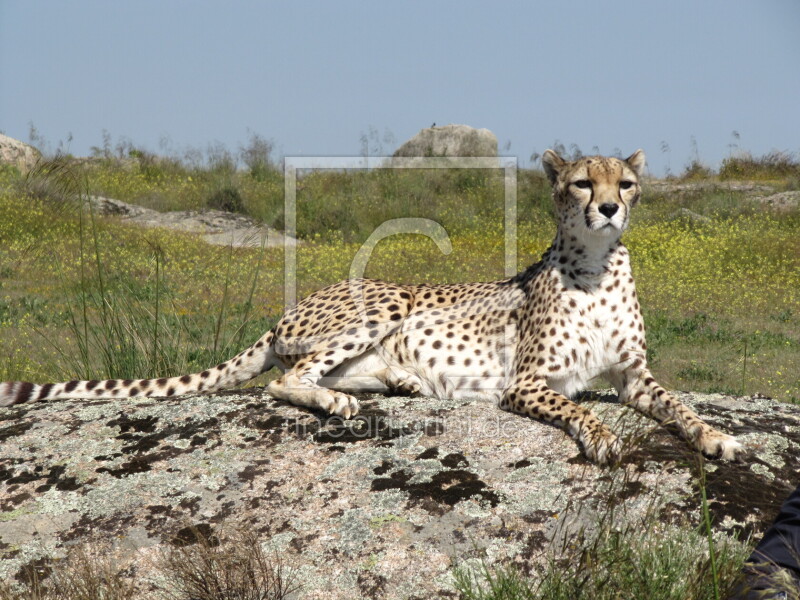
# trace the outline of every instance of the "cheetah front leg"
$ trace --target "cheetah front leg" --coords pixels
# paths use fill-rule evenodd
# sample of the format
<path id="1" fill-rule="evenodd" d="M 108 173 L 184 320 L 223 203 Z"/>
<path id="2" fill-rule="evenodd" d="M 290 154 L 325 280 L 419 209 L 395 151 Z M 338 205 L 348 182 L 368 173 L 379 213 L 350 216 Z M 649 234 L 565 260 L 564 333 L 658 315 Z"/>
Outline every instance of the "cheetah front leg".
<path id="1" fill-rule="evenodd" d="M 588 459 L 599 464 L 609 464 L 618 461 L 621 449 L 621 442 L 611 431 L 591 410 L 576 403 L 548 387 L 544 378 L 538 378 L 531 381 L 519 382 L 505 391 L 499 408 L 538 419 L 561 427 L 582 445 L 584 453 Z"/>
<path id="2" fill-rule="evenodd" d="M 620 402 L 629 406 L 663 424 L 673 424 L 678 428 L 680 435 L 696 448 L 708 456 L 721 458 L 725 460 L 733 460 L 744 453 L 744 447 L 733 437 L 717 430 L 706 423 L 694 412 L 657 383 L 648 369 L 629 369 L 611 378 L 618 390 Z"/>

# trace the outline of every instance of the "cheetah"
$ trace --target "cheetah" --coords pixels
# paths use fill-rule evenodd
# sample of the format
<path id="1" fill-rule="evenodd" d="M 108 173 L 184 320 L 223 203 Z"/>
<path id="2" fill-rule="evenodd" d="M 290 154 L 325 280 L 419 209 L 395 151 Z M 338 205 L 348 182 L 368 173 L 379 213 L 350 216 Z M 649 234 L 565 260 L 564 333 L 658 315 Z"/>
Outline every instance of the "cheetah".
<path id="1" fill-rule="evenodd" d="M 377 391 L 449 398 L 484 398 L 497 402 L 500 408 L 561 427 L 576 440 L 589 460 L 605 465 L 620 459 L 622 441 L 589 409 L 569 399 L 597 376 L 605 376 L 617 390 L 620 402 L 663 424 L 671 424 L 694 448 L 710 456 L 732 461 L 744 450 L 736 439 L 713 428 L 656 382 L 647 366 L 645 332 L 626 247 L 620 242 L 632 209 L 640 199 L 645 155 L 640 149 L 626 159 L 594 156 L 568 161 L 549 149 L 542 155 L 544 169 L 550 184 L 558 222 L 554 241 L 538 262 L 512 277 L 499 281 L 442 285 L 403 285 L 368 279 L 346 280 L 317 291 L 286 312 L 276 326 L 232 359 L 198 373 L 171 378 L 50 383 L 8 382 L 0 384 L 0 405 L 70 398 L 167 397 L 190 393 L 209 393 L 239 385 L 276 366 L 284 372 L 267 386 L 272 397 L 348 419 L 358 414 L 360 408 L 352 392 Z"/>

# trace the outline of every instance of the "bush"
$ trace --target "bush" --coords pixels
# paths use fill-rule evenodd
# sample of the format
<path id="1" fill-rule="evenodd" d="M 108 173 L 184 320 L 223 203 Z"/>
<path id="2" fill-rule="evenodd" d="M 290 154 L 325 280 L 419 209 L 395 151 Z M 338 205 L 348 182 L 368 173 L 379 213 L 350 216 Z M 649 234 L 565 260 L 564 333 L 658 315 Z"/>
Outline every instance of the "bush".
<path id="1" fill-rule="evenodd" d="M 212 193 L 208 198 L 206 204 L 208 208 L 231 212 L 236 212 L 241 213 L 245 212 L 245 205 L 242 196 L 236 187 L 230 186 L 224 186 Z"/>
<path id="2" fill-rule="evenodd" d="M 800 163 L 792 153 L 777 151 L 772 151 L 758 158 L 754 157 L 749 153 L 733 156 L 723 160 L 719 174 L 720 179 L 727 180 L 746 179 L 753 180 L 765 179 L 763 180 L 794 178 L 800 177 Z"/>
<path id="3" fill-rule="evenodd" d="M 68 552 L 66 558 L 44 560 L 37 566 L 28 567 L 22 574 L 22 585 L 14 586 L 9 582 L 0 582 L 0 600 L 131 600 L 138 595 L 134 585 L 128 580 L 121 576 L 121 570 L 115 564 L 109 548 L 102 545 L 98 548 L 91 548 L 88 544 L 74 547 Z"/>
<path id="4" fill-rule="evenodd" d="M 679 179 L 683 181 L 703 180 L 711 178 L 714 174 L 713 170 L 696 159 L 694 159 L 685 167 L 684 172 L 680 175 Z"/>
<path id="5" fill-rule="evenodd" d="M 246 166 L 251 176 L 258 181 L 263 181 L 269 177 L 276 169 L 271 157 L 273 150 L 274 144 L 270 141 L 255 133 L 251 133 L 248 145 L 240 147 L 240 156 L 242 161 Z"/>

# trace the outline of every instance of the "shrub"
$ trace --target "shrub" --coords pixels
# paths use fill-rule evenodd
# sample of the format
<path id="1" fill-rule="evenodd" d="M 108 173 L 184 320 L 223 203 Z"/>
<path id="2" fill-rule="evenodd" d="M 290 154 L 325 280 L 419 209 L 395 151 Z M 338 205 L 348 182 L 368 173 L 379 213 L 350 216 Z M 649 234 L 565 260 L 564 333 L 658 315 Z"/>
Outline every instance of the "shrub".
<path id="1" fill-rule="evenodd" d="M 255 133 L 251 133 L 248 144 L 240 147 L 240 156 L 242 161 L 248 169 L 251 176 L 258 181 L 262 181 L 268 178 L 276 169 L 271 157 L 274 146 L 273 142 Z"/>
<path id="2" fill-rule="evenodd" d="M 720 179 L 727 180 L 745 179 L 754 180 L 768 180 L 800 177 L 800 163 L 792 153 L 780 151 L 772 151 L 760 157 L 754 157 L 749 153 L 745 153 L 724 159 L 719 172 Z"/>
<path id="3" fill-rule="evenodd" d="M 242 197 L 239 191 L 236 187 L 231 185 L 224 186 L 211 193 L 206 202 L 207 207 L 214 209 L 232 212 L 245 212 L 245 205 Z"/>
<path id="4" fill-rule="evenodd" d="M 109 553 L 109 548 L 104 545 L 92 549 L 89 544 L 73 547 L 64 559 L 49 559 L 39 562 L 38 566 L 29 567 L 23 572 L 21 585 L 15 587 L 8 582 L 0 583 L 0 600 L 131 600 L 138 594 L 133 584 L 122 576 L 120 568 L 115 566 L 113 558 Z"/>
<path id="5" fill-rule="evenodd" d="M 683 173 L 678 178 L 683 181 L 701 180 L 713 177 L 714 173 L 712 169 L 696 159 L 693 159 L 685 168 Z"/>

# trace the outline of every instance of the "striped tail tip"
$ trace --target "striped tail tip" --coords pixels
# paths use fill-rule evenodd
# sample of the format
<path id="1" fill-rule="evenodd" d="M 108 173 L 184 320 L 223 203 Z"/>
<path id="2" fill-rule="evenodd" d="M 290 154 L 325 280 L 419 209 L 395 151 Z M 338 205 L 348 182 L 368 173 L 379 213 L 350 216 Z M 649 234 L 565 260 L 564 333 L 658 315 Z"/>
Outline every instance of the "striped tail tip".
<path id="1" fill-rule="evenodd" d="M 13 381 L 0 383 L 0 406 L 10 406 L 23 403 L 33 399 L 41 399 L 44 386 L 38 385 L 28 382 Z"/>

